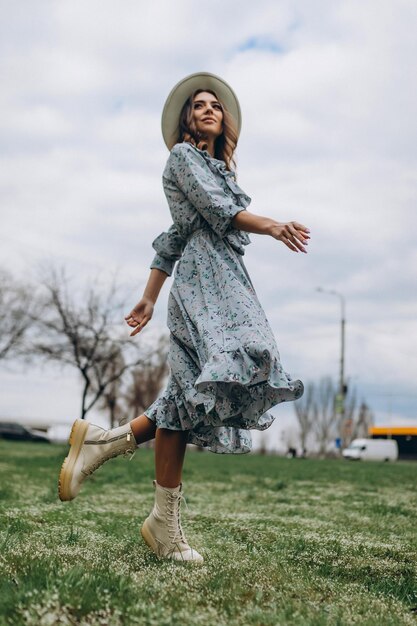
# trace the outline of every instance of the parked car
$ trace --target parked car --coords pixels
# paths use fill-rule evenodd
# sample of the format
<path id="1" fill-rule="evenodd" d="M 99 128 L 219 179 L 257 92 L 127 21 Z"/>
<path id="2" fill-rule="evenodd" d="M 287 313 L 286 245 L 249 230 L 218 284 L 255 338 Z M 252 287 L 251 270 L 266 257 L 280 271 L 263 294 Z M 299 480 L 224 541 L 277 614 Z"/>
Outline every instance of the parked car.
<path id="1" fill-rule="evenodd" d="M 45 433 L 29 428 L 17 423 L 0 422 L 0 438 L 11 440 L 28 441 L 41 442 L 50 443 L 50 440 Z"/>
<path id="2" fill-rule="evenodd" d="M 362 460 L 366 461 L 371 460 L 394 461 L 398 459 L 398 445 L 395 440 L 385 439 L 354 439 L 351 443 L 342 453 L 344 458 L 354 460 Z"/>

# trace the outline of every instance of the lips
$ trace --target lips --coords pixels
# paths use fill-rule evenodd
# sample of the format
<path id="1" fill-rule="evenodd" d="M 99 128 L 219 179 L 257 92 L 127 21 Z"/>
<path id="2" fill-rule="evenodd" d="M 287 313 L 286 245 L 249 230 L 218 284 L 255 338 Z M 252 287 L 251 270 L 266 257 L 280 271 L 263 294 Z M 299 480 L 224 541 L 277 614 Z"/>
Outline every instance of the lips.
<path id="1" fill-rule="evenodd" d="M 204 122 L 208 121 L 212 121 L 214 122 L 216 121 L 215 118 L 202 118 L 203 123 Z"/>

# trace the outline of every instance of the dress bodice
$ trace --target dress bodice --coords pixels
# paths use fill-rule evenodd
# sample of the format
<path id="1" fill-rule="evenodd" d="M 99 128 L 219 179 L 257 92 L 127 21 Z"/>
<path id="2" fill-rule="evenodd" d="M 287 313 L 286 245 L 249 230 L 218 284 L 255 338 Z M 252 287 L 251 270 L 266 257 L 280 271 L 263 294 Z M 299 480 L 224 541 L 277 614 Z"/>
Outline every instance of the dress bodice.
<path id="1" fill-rule="evenodd" d="M 211 230 L 219 237 L 226 240 L 240 255 L 244 254 L 244 247 L 250 243 L 248 234 L 233 227 L 232 220 L 237 213 L 247 208 L 251 201 L 250 197 L 237 185 L 234 172 L 227 170 L 225 162 L 211 156 L 207 151 L 199 149 L 189 143 L 185 142 L 174 145 L 163 173 L 163 187 L 169 206 L 173 223 L 169 230 L 158 236 L 152 244 L 157 253 L 151 267 L 157 267 L 170 274 L 176 261 L 181 257 L 182 251 L 190 237 L 195 231 L 206 228 Z"/>

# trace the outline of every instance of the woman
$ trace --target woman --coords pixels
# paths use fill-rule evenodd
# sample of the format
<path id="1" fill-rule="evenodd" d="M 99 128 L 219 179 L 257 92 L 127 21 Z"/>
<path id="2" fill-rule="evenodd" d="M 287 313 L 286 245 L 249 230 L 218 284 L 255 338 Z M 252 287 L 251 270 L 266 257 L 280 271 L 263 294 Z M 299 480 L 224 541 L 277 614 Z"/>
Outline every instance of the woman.
<path id="1" fill-rule="evenodd" d="M 163 175 L 163 184 L 173 221 L 169 230 L 158 236 L 153 243 L 156 253 L 142 298 L 125 319 L 133 336 L 140 332 L 152 318 L 154 307 L 162 286 L 178 261 L 168 303 L 168 326 L 170 330 L 170 375 L 166 391 L 143 414 L 126 425 L 107 431 L 81 420 L 75 421 L 70 438 L 71 448 L 60 473 L 59 492 L 61 500 L 71 500 L 76 496 L 85 477 L 111 457 L 133 453 L 137 445 L 155 437 L 155 505 L 141 528 L 143 539 L 160 558 L 202 562 L 204 558 L 187 543 L 180 522 L 180 504 L 182 497 L 182 468 L 187 443 L 196 443 L 218 453 L 247 453 L 251 447 L 250 429 L 267 429 L 274 419 L 267 411 L 279 402 L 297 399 L 303 392 L 302 383 L 289 377 L 282 368 L 275 340 L 242 259 L 244 248 L 250 241 L 247 233 L 267 234 L 282 242 L 293 252 L 306 252 L 309 230 L 298 222 L 282 223 L 247 211 L 250 199 L 236 183 L 233 168 L 233 156 L 241 126 L 240 106 L 233 90 L 220 78 L 208 73 L 198 73 L 187 77 L 174 87 L 165 104 L 162 117 L 163 136 L 170 153 Z"/>

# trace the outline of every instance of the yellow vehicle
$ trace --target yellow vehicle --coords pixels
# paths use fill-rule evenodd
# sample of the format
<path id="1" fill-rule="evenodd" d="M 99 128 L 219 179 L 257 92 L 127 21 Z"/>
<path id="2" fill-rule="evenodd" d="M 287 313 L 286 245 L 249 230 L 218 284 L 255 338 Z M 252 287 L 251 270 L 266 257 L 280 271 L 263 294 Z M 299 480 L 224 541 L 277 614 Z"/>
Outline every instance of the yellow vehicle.
<path id="1" fill-rule="evenodd" d="M 395 440 L 398 445 L 398 458 L 400 459 L 417 460 L 417 427 L 399 427 L 395 426 L 389 427 L 378 427 L 374 426 L 369 428 L 369 436 L 373 439 L 388 439 Z"/>

